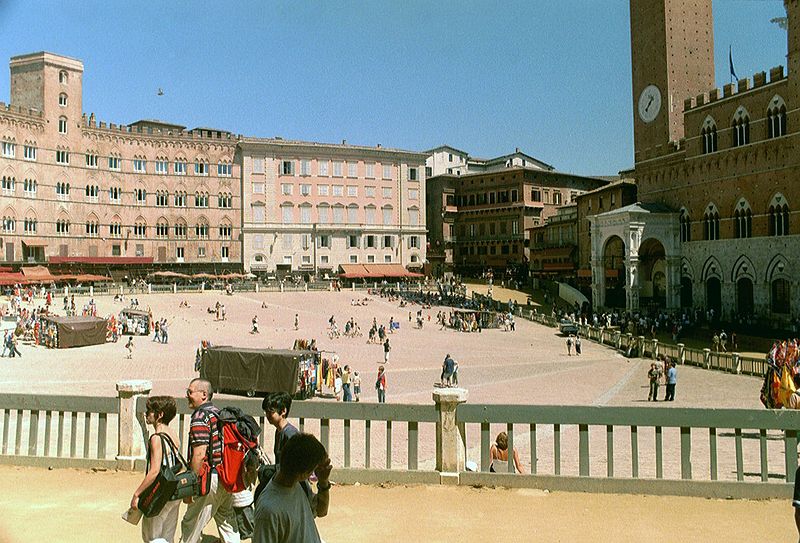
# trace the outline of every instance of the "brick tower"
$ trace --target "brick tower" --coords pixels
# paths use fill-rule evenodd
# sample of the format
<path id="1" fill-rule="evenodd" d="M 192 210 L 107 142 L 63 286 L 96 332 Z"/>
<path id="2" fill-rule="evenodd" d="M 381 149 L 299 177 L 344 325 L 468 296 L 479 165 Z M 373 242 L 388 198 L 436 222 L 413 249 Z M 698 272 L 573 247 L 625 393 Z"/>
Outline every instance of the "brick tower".
<path id="1" fill-rule="evenodd" d="M 712 5 L 711 0 L 630 0 L 633 105 L 635 150 L 638 156 L 644 150 L 678 140 L 684 136 L 683 115 L 683 100 L 708 91 L 715 86 Z"/>

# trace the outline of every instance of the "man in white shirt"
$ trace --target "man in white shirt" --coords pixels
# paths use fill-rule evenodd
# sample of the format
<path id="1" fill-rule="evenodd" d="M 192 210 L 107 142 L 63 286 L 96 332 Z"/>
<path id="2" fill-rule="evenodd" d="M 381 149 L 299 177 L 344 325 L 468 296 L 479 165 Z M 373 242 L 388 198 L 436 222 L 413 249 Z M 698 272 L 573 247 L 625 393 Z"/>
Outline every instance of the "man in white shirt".
<path id="1" fill-rule="evenodd" d="M 321 541 L 314 519 L 328 514 L 331 464 L 324 446 L 311 434 L 300 433 L 290 438 L 284 446 L 281 455 L 282 459 L 277 472 L 257 498 L 255 510 L 255 526 L 253 536 L 253 543 L 320 543 Z M 312 473 L 316 473 L 318 493 L 314 495 L 306 481 Z"/>

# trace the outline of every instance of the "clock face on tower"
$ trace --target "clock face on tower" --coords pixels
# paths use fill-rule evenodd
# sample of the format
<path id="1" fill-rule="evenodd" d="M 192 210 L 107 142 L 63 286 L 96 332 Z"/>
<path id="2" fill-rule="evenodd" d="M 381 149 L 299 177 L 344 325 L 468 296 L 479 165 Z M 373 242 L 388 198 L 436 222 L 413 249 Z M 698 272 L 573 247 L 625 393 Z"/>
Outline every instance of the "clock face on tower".
<path id="1" fill-rule="evenodd" d="M 638 112 L 641 120 L 646 123 L 652 122 L 657 116 L 660 111 L 661 105 L 661 94 L 659 88 L 655 85 L 650 84 L 642 92 L 639 98 L 638 105 Z"/>

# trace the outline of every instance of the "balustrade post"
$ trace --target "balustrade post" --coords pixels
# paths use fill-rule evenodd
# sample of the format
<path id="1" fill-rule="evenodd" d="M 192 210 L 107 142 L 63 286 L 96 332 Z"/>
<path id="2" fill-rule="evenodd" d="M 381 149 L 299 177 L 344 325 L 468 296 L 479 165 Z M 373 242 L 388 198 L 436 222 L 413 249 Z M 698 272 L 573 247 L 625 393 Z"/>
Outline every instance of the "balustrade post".
<path id="1" fill-rule="evenodd" d="M 602 344 L 604 343 L 604 338 L 605 328 L 601 326 L 599 329 L 599 343 Z"/>
<path id="2" fill-rule="evenodd" d="M 308 290 L 308 283 L 306 282 L 304 282 L 304 292 L 307 292 Z"/>
<path id="3" fill-rule="evenodd" d="M 653 339 L 652 342 L 653 343 L 652 356 L 653 360 L 658 358 L 659 350 L 659 342 L 657 339 Z"/>
<path id="4" fill-rule="evenodd" d="M 174 282 L 173 285 L 173 293 L 176 294 L 177 294 L 177 283 Z"/>
<path id="5" fill-rule="evenodd" d="M 678 361 L 681 365 L 685 364 L 685 344 L 681 343 L 677 343 L 678 351 Z"/>
<path id="6" fill-rule="evenodd" d="M 704 348 L 703 351 L 703 356 L 704 366 L 706 369 L 710 369 L 711 365 L 711 352 L 710 348 Z"/>
<path id="7" fill-rule="evenodd" d="M 622 333 L 618 331 L 616 333 L 616 337 L 615 346 L 617 350 L 620 350 L 621 348 L 621 343 Z"/>
<path id="8" fill-rule="evenodd" d="M 144 459 L 146 454 L 146 423 L 143 416 L 137 414 L 136 407 L 138 398 L 147 397 L 152 389 L 152 382 L 147 380 L 129 380 L 116 383 L 116 388 L 118 395 L 119 406 L 118 429 L 118 445 L 116 458 L 122 466 L 133 469 L 135 460 Z"/>
<path id="9" fill-rule="evenodd" d="M 148 283 L 147 285 L 148 289 L 148 294 L 152 294 L 152 283 Z"/>
<path id="10" fill-rule="evenodd" d="M 203 293 L 204 293 L 205 289 L 205 281 L 202 281 L 200 286 L 201 286 L 200 292 Z"/>
<path id="11" fill-rule="evenodd" d="M 735 352 L 733 353 L 732 354 L 733 360 L 733 364 L 736 374 L 741 374 L 742 372 L 741 361 L 741 357 L 740 353 L 736 352 Z"/>
<path id="12" fill-rule="evenodd" d="M 465 468 L 465 438 L 460 431 L 456 415 L 457 406 L 467 401 L 467 390 L 460 388 L 434 389 L 433 398 L 438 416 L 438 421 L 436 425 L 436 468 L 440 473 L 441 483 L 458 484 L 459 475 Z"/>
<path id="13" fill-rule="evenodd" d="M 94 295 L 94 289 L 93 285 L 90 285 L 89 289 L 89 293 L 90 297 L 93 297 Z"/>

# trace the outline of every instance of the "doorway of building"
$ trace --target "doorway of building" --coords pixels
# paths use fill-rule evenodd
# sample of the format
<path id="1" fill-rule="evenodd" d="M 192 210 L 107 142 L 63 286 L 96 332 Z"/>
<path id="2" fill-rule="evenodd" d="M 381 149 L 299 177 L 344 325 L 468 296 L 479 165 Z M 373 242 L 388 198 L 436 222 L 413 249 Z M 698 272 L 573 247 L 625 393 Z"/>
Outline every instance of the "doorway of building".
<path id="1" fill-rule="evenodd" d="M 737 282 L 737 304 L 736 306 L 738 314 L 743 316 L 753 314 L 754 306 L 754 300 L 753 283 L 751 279 L 747 277 L 742 277 Z"/>
<path id="2" fill-rule="evenodd" d="M 691 278 L 684 276 L 681 279 L 681 308 L 689 308 L 693 307 L 693 287 Z"/>
<path id="3" fill-rule="evenodd" d="M 618 236 L 612 236 L 606 243 L 603 250 L 603 272 L 605 275 L 605 306 L 623 308 L 626 306 L 625 284 L 626 277 L 625 266 L 625 246 L 623 240 Z"/>
<path id="4" fill-rule="evenodd" d="M 713 309 L 716 320 L 720 318 L 721 308 L 722 305 L 721 300 L 721 283 L 719 279 L 715 277 L 706 279 L 706 305 L 708 310 Z"/>

